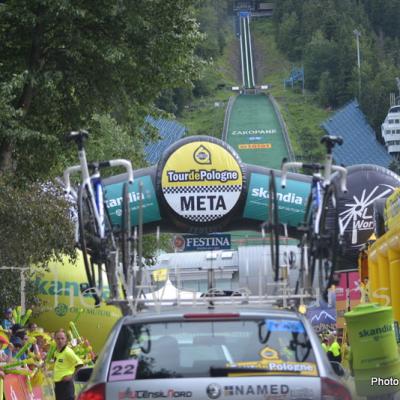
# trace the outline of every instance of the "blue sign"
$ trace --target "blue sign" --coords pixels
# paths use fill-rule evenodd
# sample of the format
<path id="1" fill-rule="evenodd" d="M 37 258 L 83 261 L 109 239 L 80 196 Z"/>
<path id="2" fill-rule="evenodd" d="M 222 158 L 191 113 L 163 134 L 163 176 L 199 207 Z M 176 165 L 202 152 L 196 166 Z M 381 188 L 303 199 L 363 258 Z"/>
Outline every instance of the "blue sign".
<path id="1" fill-rule="evenodd" d="M 326 331 L 331 331 L 336 329 L 336 307 L 330 307 L 325 304 L 321 304 L 320 306 L 316 307 L 309 308 L 307 311 L 306 316 L 313 326 L 314 330 L 319 333 Z"/>
<path id="2" fill-rule="evenodd" d="M 297 333 L 304 333 L 304 327 L 301 321 L 297 320 L 282 320 L 278 319 L 280 320 L 266 320 L 267 330 L 270 331 L 292 332 Z"/>
<path id="3" fill-rule="evenodd" d="M 211 234 L 209 235 L 179 235 L 175 236 L 174 241 L 174 246 L 176 250 L 181 251 L 185 251 L 220 250 L 231 249 L 231 234 Z"/>

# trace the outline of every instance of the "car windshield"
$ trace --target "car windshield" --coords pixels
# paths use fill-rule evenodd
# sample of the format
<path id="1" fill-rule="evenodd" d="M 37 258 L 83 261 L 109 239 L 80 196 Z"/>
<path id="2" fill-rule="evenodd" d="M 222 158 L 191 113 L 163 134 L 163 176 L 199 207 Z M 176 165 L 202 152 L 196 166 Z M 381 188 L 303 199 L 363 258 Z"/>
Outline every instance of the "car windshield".
<path id="1" fill-rule="evenodd" d="M 123 326 L 114 349 L 111 365 L 109 379 L 114 379 L 116 375 L 132 372 L 132 379 L 149 379 L 217 376 L 243 376 L 254 374 L 276 374 L 317 376 L 318 372 L 311 344 L 301 320 L 272 318 L 270 319 L 228 321 L 224 320 L 208 321 L 188 321 L 135 324 Z"/>

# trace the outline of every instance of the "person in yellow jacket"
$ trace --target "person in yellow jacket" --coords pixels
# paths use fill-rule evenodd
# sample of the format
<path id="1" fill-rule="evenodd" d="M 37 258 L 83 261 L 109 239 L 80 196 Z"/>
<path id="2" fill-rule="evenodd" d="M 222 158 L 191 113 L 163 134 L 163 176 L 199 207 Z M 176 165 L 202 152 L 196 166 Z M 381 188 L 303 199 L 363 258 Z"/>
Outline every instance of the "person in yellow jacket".
<path id="1" fill-rule="evenodd" d="M 341 349 L 341 353 L 342 361 L 341 360 L 342 365 L 345 369 L 350 371 L 350 354 L 351 350 L 349 345 L 347 341 L 343 341 Z"/>
<path id="2" fill-rule="evenodd" d="M 341 350 L 340 345 L 337 340 L 336 334 L 335 333 L 331 333 L 328 337 L 328 341 L 327 346 L 328 344 L 328 349 L 327 354 L 330 361 L 335 361 L 340 363 L 341 361 Z"/>
<path id="3" fill-rule="evenodd" d="M 55 392 L 56 400 L 74 400 L 75 396 L 74 385 L 74 375 L 77 370 L 78 369 L 83 366 L 83 361 L 74 353 L 73 349 L 68 346 L 68 341 L 66 333 L 62 328 L 55 333 L 56 350 L 54 354 L 55 361 L 54 368 L 53 378 L 55 385 Z"/>
<path id="4" fill-rule="evenodd" d="M 369 290 L 370 286 L 369 285 L 369 281 L 368 277 L 364 277 L 363 282 L 360 283 L 359 288 L 361 295 L 360 299 L 360 303 L 368 303 L 369 301 Z"/>
<path id="5" fill-rule="evenodd" d="M 320 335 L 321 345 L 323 349 L 326 353 L 328 352 L 327 339 L 325 336 L 325 335 L 322 334 Z"/>

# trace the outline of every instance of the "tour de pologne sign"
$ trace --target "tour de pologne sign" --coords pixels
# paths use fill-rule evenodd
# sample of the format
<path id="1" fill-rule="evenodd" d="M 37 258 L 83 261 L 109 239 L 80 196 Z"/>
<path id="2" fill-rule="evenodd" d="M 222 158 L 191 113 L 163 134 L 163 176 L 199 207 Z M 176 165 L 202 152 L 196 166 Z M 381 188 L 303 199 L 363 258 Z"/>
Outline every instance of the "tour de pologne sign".
<path id="1" fill-rule="evenodd" d="M 242 171 L 239 163 L 229 151 L 219 144 L 207 141 L 193 141 L 185 144 L 175 150 L 167 160 L 162 171 L 161 182 L 161 189 L 166 202 L 174 212 L 189 222 L 204 223 L 217 221 L 229 213 L 237 203 L 241 194 L 243 183 Z"/>

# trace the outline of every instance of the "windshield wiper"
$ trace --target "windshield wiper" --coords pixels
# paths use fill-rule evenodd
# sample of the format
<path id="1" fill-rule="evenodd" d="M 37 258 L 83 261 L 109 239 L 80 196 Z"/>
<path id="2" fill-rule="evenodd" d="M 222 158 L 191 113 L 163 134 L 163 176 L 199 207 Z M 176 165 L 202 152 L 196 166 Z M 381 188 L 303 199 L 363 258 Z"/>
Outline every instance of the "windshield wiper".
<path id="1" fill-rule="evenodd" d="M 227 376 L 232 373 L 244 373 L 248 374 L 255 373 L 272 373 L 293 374 L 300 374 L 301 371 L 277 370 L 273 369 L 253 367 L 243 366 L 239 366 L 221 367 L 211 366 L 209 369 L 210 377 L 220 377 Z"/>

